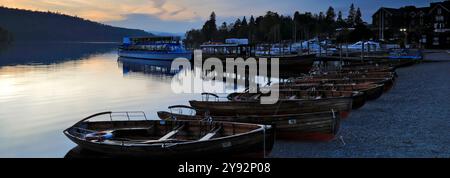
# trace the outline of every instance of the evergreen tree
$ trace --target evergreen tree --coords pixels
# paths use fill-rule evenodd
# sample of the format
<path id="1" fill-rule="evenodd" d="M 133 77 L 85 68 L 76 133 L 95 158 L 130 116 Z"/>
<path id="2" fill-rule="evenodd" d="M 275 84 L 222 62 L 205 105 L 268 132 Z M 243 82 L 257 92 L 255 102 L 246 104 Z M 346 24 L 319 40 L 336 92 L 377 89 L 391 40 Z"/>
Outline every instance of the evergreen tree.
<path id="1" fill-rule="evenodd" d="M 205 40 L 210 41 L 211 41 L 215 39 L 213 38 L 217 31 L 216 20 L 216 16 L 215 12 L 212 12 L 210 16 L 210 19 L 204 23 L 202 30 Z"/>
<path id="2" fill-rule="evenodd" d="M 252 14 L 252 16 L 250 18 L 248 26 L 248 37 L 250 41 L 251 42 L 255 41 L 256 35 L 256 23 L 254 18 Z"/>
<path id="3" fill-rule="evenodd" d="M 244 16 L 242 21 L 241 24 L 243 26 L 247 26 L 248 24 L 245 16 Z"/>
<path id="4" fill-rule="evenodd" d="M 336 17 L 336 15 L 333 7 L 330 6 L 327 11 L 326 14 L 326 20 L 329 22 L 334 22 Z"/>
<path id="5" fill-rule="evenodd" d="M 318 20 L 321 21 L 325 20 L 325 17 L 323 12 L 319 12 Z"/>
<path id="6" fill-rule="evenodd" d="M 283 16 L 275 12 L 269 11 L 263 16 L 254 17 L 252 15 L 248 21 L 246 17 L 236 19 L 235 23 L 228 24 L 223 22 L 217 30 L 216 24 L 216 17 L 214 11 L 211 15 L 208 21 L 206 21 L 201 30 L 191 30 L 187 32 L 185 41 L 190 43 L 196 45 L 209 41 L 223 41 L 227 38 L 248 38 L 251 43 L 258 43 L 277 42 L 296 39 L 297 40 L 304 40 L 316 37 L 336 37 L 347 42 L 363 39 L 367 39 L 372 35 L 369 28 L 363 22 L 360 8 L 356 10 L 353 3 L 349 10 L 349 16 L 344 20 L 342 11 L 339 11 L 337 16 L 333 7 L 329 7 L 325 13 L 321 12 L 317 14 L 313 14 L 309 12 L 301 13 L 297 11 L 291 16 Z M 336 33 L 336 28 L 347 28 L 349 27 L 355 28 L 355 31 L 344 30 L 346 33 Z"/>
<path id="7" fill-rule="evenodd" d="M 355 25 L 355 30 L 351 31 L 348 38 L 349 38 L 350 42 L 354 42 L 362 40 L 369 40 L 372 36 L 373 38 L 373 33 L 367 26 L 362 23 Z"/>
<path id="8" fill-rule="evenodd" d="M 347 23 L 350 27 L 354 27 L 355 23 L 355 19 L 356 13 L 355 9 L 354 4 L 351 4 L 349 12 L 347 19 Z"/>
<path id="9" fill-rule="evenodd" d="M 227 37 L 228 38 L 229 31 L 228 26 L 226 22 L 223 22 L 221 26 L 219 27 L 218 32 L 217 38 L 219 38 L 216 40 L 220 41 L 224 41 Z"/>
<path id="10" fill-rule="evenodd" d="M 355 15 L 355 25 L 358 25 L 363 23 L 362 16 L 362 12 L 361 14 L 360 8 L 358 8 Z"/>
<path id="11" fill-rule="evenodd" d="M 342 12 L 340 11 L 339 10 L 338 15 L 336 22 L 338 27 L 341 28 L 345 27 L 345 20 L 343 18 Z"/>
<path id="12" fill-rule="evenodd" d="M 242 22 L 241 20 L 240 29 L 238 31 L 238 37 L 241 38 L 248 38 L 248 23 L 245 16 L 244 15 Z"/>
<path id="13" fill-rule="evenodd" d="M 232 27 L 230 31 L 232 37 L 239 37 L 239 33 L 241 29 L 241 20 L 238 18 L 232 25 Z"/>

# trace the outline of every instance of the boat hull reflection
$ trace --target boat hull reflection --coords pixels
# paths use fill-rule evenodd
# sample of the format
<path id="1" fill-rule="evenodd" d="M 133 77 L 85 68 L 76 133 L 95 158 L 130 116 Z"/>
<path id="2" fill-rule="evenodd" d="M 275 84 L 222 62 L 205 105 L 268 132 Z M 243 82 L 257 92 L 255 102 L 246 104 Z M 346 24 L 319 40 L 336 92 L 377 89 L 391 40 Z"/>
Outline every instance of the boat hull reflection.
<path id="1" fill-rule="evenodd" d="M 152 75 L 156 75 L 173 76 L 177 74 L 180 70 L 171 70 L 171 65 L 172 61 L 156 60 L 149 60 L 130 58 L 119 57 L 118 60 L 119 66 L 121 66 L 123 70 L 123 74 L 125 75 L 131 72 L 137 72 Z"/>

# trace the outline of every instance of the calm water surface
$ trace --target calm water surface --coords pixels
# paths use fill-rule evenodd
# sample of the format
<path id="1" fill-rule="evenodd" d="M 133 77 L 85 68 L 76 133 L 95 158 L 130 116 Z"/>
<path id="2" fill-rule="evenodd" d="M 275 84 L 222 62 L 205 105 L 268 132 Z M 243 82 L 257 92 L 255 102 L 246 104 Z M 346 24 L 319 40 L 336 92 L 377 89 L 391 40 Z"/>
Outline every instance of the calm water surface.
<path id="1" fill-rule="evenodd" d="M 62 132 L 79 120 L 94 113 L 105 111 L 145 111 L 148 118 L 157 119 L 156 112 L 162 110 L 166 110 L 169 105 L 188 104 L 188 100 L 201 98 L 200 94 L 174 94 L 171 89 L 171 78 L 175 74 L 153 63 L 147 64 L 134 63 L 129 61 L 120 62 L 116 53 L 115 44 L 82 43 L 84 44 L 56 43 L 54 44 L 20 44 L 14 45 L 0 51 L 0 157 L 62 157 L 76 145 L 66 138 Z"/>

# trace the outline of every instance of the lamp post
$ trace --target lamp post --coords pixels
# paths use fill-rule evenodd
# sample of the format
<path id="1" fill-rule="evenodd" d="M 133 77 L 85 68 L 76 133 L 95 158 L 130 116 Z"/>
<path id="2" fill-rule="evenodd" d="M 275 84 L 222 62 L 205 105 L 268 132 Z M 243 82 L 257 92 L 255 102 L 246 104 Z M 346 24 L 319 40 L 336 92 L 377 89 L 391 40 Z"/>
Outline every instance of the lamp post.
<path id="1" fill-rule="evenodd" d="M 404 45 L 406 49 L 407 43 L 407 29 L 405 28 L 401 28 L 400 31 L 401 32 L 405 33 L 404 34 Z"/>

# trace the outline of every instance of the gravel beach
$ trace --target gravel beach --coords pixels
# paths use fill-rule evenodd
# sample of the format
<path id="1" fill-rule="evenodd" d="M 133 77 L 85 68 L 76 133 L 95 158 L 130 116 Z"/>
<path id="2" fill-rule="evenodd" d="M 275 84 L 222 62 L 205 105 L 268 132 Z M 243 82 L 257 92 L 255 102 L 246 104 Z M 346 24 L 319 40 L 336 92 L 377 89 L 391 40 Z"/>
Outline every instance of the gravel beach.
<path id="1" fill-rule="evenodd" d="M 351 113 L 350 117 L 343 121 L 340 132 L 334 140 L 322 143 L 314 143 L 287 141 L 277 141 L 270 157 L 279 157 L 284 158 L 289 157 L 324 158 L 345 158 L 352 157 L 375 158 L 395 158 L 450 157 L 450 54 L 433 52 L 425 55 L 425 60 L 443 61 L 449 62 L 433 62 L 417 64 L 410 67 L 397 69 L 398 77 L 395 87 L 375 101 L 369 102 L 363 107 Z"/>

